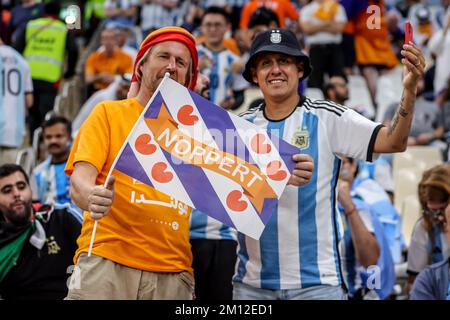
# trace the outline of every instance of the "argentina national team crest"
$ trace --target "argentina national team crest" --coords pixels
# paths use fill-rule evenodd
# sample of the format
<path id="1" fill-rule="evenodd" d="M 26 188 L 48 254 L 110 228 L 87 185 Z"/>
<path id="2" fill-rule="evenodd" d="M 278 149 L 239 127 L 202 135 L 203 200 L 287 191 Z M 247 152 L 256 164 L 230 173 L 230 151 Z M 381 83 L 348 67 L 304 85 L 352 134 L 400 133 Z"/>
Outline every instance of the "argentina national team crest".
<path id="1" fill-rule="evenodd" d="M 281 35 L 279 30 L 273 30 L 270 36 L 270 40 L 272 43 L 276 43 L 276 44 L 281 42 Z"/>
<path id="2" fill-rule="evenodd" d="M 292 140 L 292 144 L 301 149 L 301 150 L 306 149 L 309 147 L 309 133 L 307 130 L 307 128 L 302 128 L 304 129 L 299 128 L 294 134 Z"/>

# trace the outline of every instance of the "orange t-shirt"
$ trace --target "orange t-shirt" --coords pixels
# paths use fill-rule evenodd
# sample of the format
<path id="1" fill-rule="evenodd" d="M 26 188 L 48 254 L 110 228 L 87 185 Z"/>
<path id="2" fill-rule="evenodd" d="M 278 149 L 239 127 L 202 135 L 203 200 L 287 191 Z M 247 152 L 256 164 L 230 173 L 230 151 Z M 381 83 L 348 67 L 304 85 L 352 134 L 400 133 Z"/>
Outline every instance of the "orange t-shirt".
<path id="1" fill-rule="evenodd" d="M 115 187 L 115 197 L 109 214 L 100 220 L 99 219 L 92 253 L 118 263 L 132 268 L 154 272 L 176 272 L 187 271 L 192 273 L 192 256 L 189 238 L 189 216 L 191 211 L 189 207 L 154 189 L 133 179 L 129 176 L 115 170 L 113 172 L 116 178 Z M 96 183 L 103 184 L 117 154 L 144 108 L 136 99 L 129 99 L 118 101 L 106 101 L 98 104 L 81 127 L 75 140 L 65 170 L 68 175 L 72 175 L 75 163 L 83 161 L 95 166 L 99 172 Z M 89 212 L 85 211 L 81 234 L 77 241 L 79 246 L 74 259 L 75 264 L 80 253 L 88 251 L 94 220 L 90 218 Z"/>
<path id="2" fill-rule="evenodd" d="M 385 66 L 388 68 L 392 68 L 396 66 L 398 62 L 397 58 L 389 40 L 389 36 L 387 24 L 384 16 L 382 15 L 379 20 L 380 26 L 376 28 L 368 28 L 368 21 L 371 21 L 371 13 L 363 11 L 353 19 L 354 27 L 355 51 L 357 63 L 360 65 L 380 65 Z M 384 8 L 382 5 L 381 12 L 383 12 Z M 369 5 L 373 3 L 370 0 Z"/>
<path id="3" fill-rule="evenodd" d="M 338 11 L 339 7 L 338 3 L 334 0 L 325 0 L 325 1 L 321 3 L 318 9 L 314 14 L 319 19 L 327 21 L 334 20 L 335 17 Z"/>
<path id="4" fill-rule="evenodd" d="M 243 9 L 241 14 L 240 25 L 240 29 L 247 29 L 252 15 L 258 8 L 264 6 L 270 9 L 276 13 L 278 17 L 280 25 L 280 29 L 285 27 L 285 19 L 286 17 L 292 20 L 297 21 L 299 18 L 299 14 L 297 10 L 293 4 L 288 0 L 253 0 L 246 4 Z"/>
<path id="5" fill-rule="evenodd" d="M 133 62 L 132 57 L 128 54 L 119 49 L 116 49 L 111 57 L 108 57 L 104 51 L 97 51 L 91 54 L 88 58 L 85 67 L 85 73 L 92 75 L 98 74 L 104 72 L 115 75 L 121 75 L 125 73 L 131 73 L 133 69 Z M 95 82 L 94 85 L 96 89 L 102 89 L 106 88 L 109 84 L 101 82 Z"/>

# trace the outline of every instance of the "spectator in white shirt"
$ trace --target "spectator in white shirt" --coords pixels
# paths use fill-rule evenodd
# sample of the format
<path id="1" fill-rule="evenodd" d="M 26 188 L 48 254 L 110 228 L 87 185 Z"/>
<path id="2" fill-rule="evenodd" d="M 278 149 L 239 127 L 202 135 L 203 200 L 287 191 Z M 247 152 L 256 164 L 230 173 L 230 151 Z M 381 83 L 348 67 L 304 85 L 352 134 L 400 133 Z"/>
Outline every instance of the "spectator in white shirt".
<path id="1" fill-rule="evenodd" d="M 310 50 L 309 53 L 313 70 L 308 80 L 308 86 L 323 89 L 324 75 L 328 74 L 329 77 L 339 75 L 343 76 L 344 61 L 344 57 L 341 45 L 342 39 L 342 32 L 347 21 L 347 17 L 343 6 L 335 1 L 329 0 L 314 0 L 300 10 L 300 24 L 306 36 L 305 41 Z"/>

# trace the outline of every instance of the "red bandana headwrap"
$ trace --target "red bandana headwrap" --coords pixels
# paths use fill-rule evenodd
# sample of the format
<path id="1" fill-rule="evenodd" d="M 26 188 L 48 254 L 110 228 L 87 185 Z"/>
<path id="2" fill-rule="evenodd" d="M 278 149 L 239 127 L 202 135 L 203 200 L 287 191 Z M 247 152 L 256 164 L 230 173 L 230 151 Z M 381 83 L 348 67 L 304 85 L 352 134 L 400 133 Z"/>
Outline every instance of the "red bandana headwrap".
<path id="1" fill-rule="evenodd" d="M 166 41 L 176 41 L 185 45 L 189 50 L 192 60 L 192 66 L 191 66 L 189 83 L 187 85 L 189 89 L 193 90 L 195 87 L 197 79 L 198 57 L 195 38 L 185 29 L 178 27 L 165 27 L 154 31 L 145 38 L 140 47 L 134 64 L 133 71 L 132 83 L 131 87 L 133 87 L 133 83 L 138 81 L 141 76 L 140 72 L 137 68 L 142 58 L 149 49 L 151 47 L 159 43 Z"/>

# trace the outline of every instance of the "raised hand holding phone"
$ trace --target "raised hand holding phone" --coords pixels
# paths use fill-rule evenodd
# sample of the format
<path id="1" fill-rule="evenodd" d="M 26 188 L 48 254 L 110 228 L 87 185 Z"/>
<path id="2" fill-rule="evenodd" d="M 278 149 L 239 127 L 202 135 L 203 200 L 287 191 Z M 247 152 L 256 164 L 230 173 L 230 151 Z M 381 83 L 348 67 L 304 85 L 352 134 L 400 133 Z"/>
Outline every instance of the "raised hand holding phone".
<path id="1" fill-rule="evenodd" d="M 402 49 L 401 53 L 403 57 L 402 62 L 405 67 L 404 69 L 403 84 L 405 89 L 408 89 L 412 92 L 416 92 L 417 88 L 417 82 L 423 75 L 425 67 L 425 60 L 423 55 L 419 47 L 414 44 L 413 37 L 413 28 L 408 20 L 405 24 L 405 42 Z"/>
<path id="2" fill-rule="evenodd" d="M 410 44 L 408 43 L 413 42 L 413 29 L 411 24 L 408 20 L 405 24 L 405 38 L 404 43 L 406 44 Z"/>

